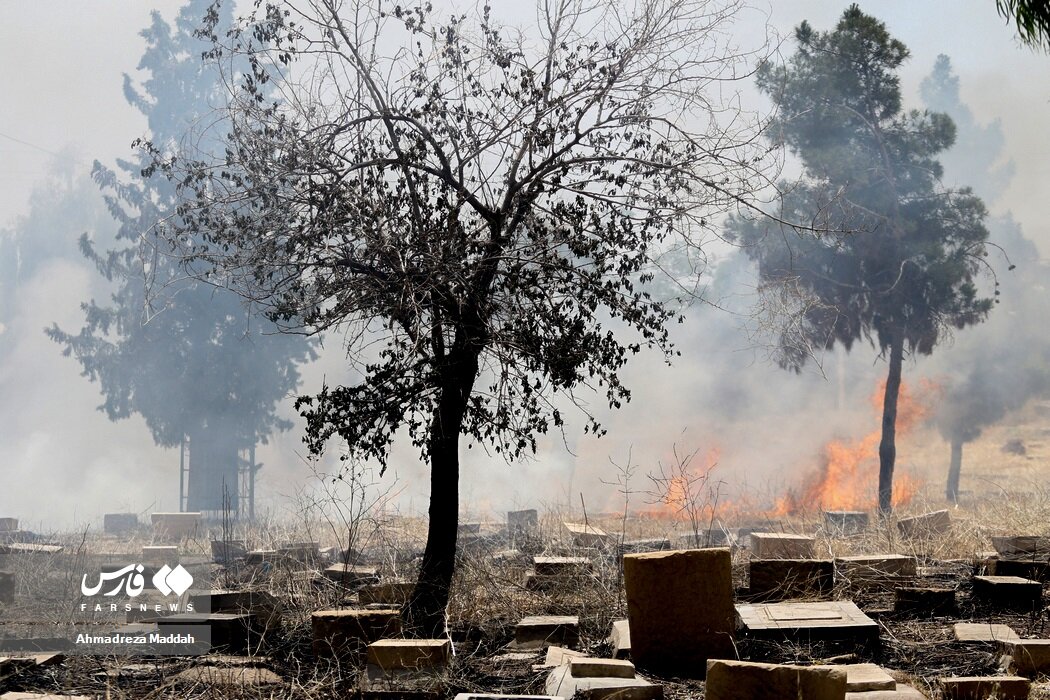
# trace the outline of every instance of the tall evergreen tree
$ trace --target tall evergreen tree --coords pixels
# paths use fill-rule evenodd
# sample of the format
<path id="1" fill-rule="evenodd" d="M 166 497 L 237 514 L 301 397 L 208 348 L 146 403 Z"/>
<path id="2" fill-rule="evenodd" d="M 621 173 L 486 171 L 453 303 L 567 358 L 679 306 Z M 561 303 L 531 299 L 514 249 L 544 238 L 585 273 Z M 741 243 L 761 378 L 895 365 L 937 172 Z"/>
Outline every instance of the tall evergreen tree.
<path id="1" fill-rule="evenodd" d="M 982 321 L 993 301 L 980 295 L 975 282 L 986 251 L 985 206 L 970 190 L 946 191 L 938 182 L 943 171 L 936 157 L 953 143 L 956 129 L 947 115 L 903 110 L 897 71 L 909 54 L 903 43 L 892 38 L 883 23 L 852 5 L 846 10 L 833 31 L 817 32 L 805 21 L 796 30 L 797 51 L 784 66 L 765 65 L 760 71 L 757 85 L 778 105 L 777 133 L 801 161 L 804 175 L 798 186 L 784 188 L 782 220 L 808 223 L 825 233 L 797 235 L 771 219 L 731 221 L 731 232 L 757 261 L 764 289 L 772 294 L 790 288 L 802 302 L 797 317 L 782 337 L 783 365 L 799 370 L 814 347 L 829 349 L 840 343 L 849 351 L 858 340 L 869 340 L 889 362 L 883 407 L 878 500 L 881 514 L 891 512 L 897 402 L 905 353 L 930 354 L 947 331 Z"/>
<path id="2" fill-rule="evenodd" d="M 108 305 L 84 302 L 85 325 L 74 335 L 52 325 L 47 333 L 81 363 L 84 375 L 99 382 L 105 399 L 100 407 L 113 421 L 141 413 L 159 446 L 178 446 L 188 439 L 190 456 L 187 504 L 191 510 L 217 511 L 237 504 L 241 450 L 251 450 L 276 430 L 289 429 L 290 422 L 278 417 L 278 402 L 292 393 L 300 380 L 297 365 L 312 358 L 314 352 L 303 337 L 277 333 L 268 322 L 249 317 L 239 296 L 201 282 L 188 280 L 153 238 L 155 224 L 174 213 L 175 186 L 162 176 L 142 177 L 145 160 L 119 161 L 120 175 L 96 162 L 93 175 L 119 228 L 116 248 L 99 252 L 86 233 L 81 240 L 82 252 L 116 288 Z M 125 94 L 128 102 L 147 117 L 151 142 L 172 155 L 190 144 L 197 151 L 219 144 L 224 130 L 211 123 L 222 93 L 217 68 L 200 60 L 208 46 L 193 35 L 211 9 L 211 0 L 192 0 L 180 10 L 173 29 L 157 12 L 143 34 L 147 47 L 138 67 L 150 76 L 138 87 L 125 75 Z M 228 6 L 216 21 L 229 25 L 232 20 Z"/>
<path id="3" fill-rule="evenodd" d="M 1050 337 L 1043 325 L 1030 322 L 1050 309 L 1050 290 L 1046 290 L 1047 266 L 1039 261 L 1039 250 L 1009 214 L 988 219 L 989 243 L 1003 256 L 997 270 L 996 299 L 1002 304 L 996 315 L 948 349 L 946 374 L 936 417 L 937 426 L 951 447 L 945 497 L 952 502 L 958 501 L 964 446 L 978 438 L 987 427 L 994 424 L 1011 411 L 1020 408 L 1033 397 L 1050 392 Z M 960 96 L 959 83 L 948 57 L 940 54 L 930 75 L 922 81 L 921 92 L 926 107 L 947 113 L 957 125 L 958 141 L 943 157 L 946 178 L 966 176 L 980 196 L 994 200 L 1005 190 L 1014 173 L 1013 162 L 1003 158 L 1005 138 L 998 120 L 981 126 Z"/>

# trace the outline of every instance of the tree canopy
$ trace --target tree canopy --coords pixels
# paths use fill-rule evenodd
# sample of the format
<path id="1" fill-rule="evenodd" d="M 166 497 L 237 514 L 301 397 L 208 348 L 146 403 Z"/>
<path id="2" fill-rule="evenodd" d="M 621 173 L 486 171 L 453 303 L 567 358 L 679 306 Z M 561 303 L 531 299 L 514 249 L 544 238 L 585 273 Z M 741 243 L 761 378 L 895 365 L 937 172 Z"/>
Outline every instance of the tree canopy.
<path id="1" fill-rule="evenodd" d="M 648 0 L 628 6 L 557 0 L 538 3 L 538 31 L 529 34 L 499 25 L 487 5 L 476 14 L 435 21 L 428 5 L 389 8 L 377 2 L 265 2 L 228 37 L 212 29 L 216 57 L 246 55 L 253 69 L 241 79 L 224 159 L 171 160 L 158 153 L 155 166 L 177 181 L 184 200 L 166 234 L 171 252 L 199 274 L 215 273 L 290 329 L 345 331 L 358 381 L 299 399 L 312 451 L 320 451 L 331 436 L 344 438 L 353 457 L 385 460 L 395 436 L 406 435 L 431 465 L 429 539 L 407 619 L 433 634 L 442 629 L 455 552 L 460 436 L 511 459 L 535 449 L 536 436 L 564 423 L 551 397 L 598 390 L 614 408 L 631 397 L 617 376 L 629 357 L 647 346 L 673 356 L 666 324 L 678 318 L 674 307 L 653 298 L 647 289 L 657 257 L 672 246 L 695 247 L 715 215 L 762 185 L 765 148 L 755 143 L 755 125 L 744 114 L 720 124 L 716 90 L 745 71 L 744 57 L 727 47 L 721 31 L 737 4 Z M 200 232 L 200 243 L 188 248 L 181 243 L 187 232 Z M 587 429 L 602 430 L 592 416 Z"/>
<path id="2" fill-rule="evenodd" d="M 950 501 L 958 501 L 964 444 L 977 439 L 986 428 L 1035 397 L 1050 391 L 1050 335 L 1041 325 L 1030 322 L 1047 308 L 1047 291 L 1042 283 L 1047 274 L 1046 265 L 1040 263 L 1038 249 L 1010 215 L 990 217 L 988 223 L 992 264 L 996 266 L 996 300 L 1001 307 L 988 321 L 956 341 L 944 354 L 946 372 L 936 378 L 941 388 L 935 424 L 951 446 L 946 495 Z M 944 157 L 946 177 L 967 177 L 978 195 L 994 200 L 1008 185 L 1013 173 L 1013 163 L 1003 158 L 1005 140 L 999 120 L 981 126 L 959 95 L 959 82 L 946 55 L 937 58 L 933 71 L 922 83 L 922 97 L 927 107 L 947 112 L 958 126 L 959 142 Z"/>
<path id="3" fill-rule="evenodd" d="M 942 170 L 938 157 L 956 138 L 952 119 L 941 113 L 904 110 L 897 71 L 910 54 L 904 44 L 890 36 L 884 24 L 853 5 L 845 11 L 833 31 L 818 32 L 804 21 L 795 31 L 797 50 L 785 65 L 764 64 L 758 75 L 758 87 L 774 101 L 778 110 L 773 133 L 800 159 L 804 171 L 799 183 L 783 183 L 781 220 L 799 222 L 822 232 L 815 235 L 800 233 L 768 218 L 736 218 L 731 225 L 732 234 L 757 261 L 764 290 L 770 294 L 787 290 L 795 300 L 794 314 L 780 339 L 782 365 L 798 370 L 813 353 L 841 344 L 849 351 L 858 340 L 870 341 L 889 361 L 880 461 L 879 505 L 884 513 L 891 508 L 895 407 L 904 353 L 930 354 L 947 332 L 982 321 L 993 302 L 980 294 L 975 279 L 982 269 L 986 236 L 984 203 L 968 189 L 949 190 L 940 185 Z"/>
<path id="4" fill-rule="evenodd" d="M 302 338 L 279 334 L 266 320 L 250 318 L 239 296 L 185 277 L 174 262 L 149 245 L 155 225 L 175 212 L 175 186 L 162 176 L 141 177 L 149 162 L 144 156 L 134 161 L 119 161 L 123 176 L 96 162 L 92 174 L 118 227 L 115 248 L 99 252 L 87 232 L 81 238 L 82 252 L 115 287 L 109 303 L 84 302 L 85 324 L 75 335 L 54 326 L 47 333 L 81 363 L 85 377 L 99 382 L 105 401 L 100 407 L 112 421 L 140 413 L 158 445 L 175 446 L 190 437 L 190 499 L 200 509 L 217 510 L 223 508 L 222 477 L 231 495 L 237 493 L 238 451 L 266 441 L 272 431 L 289 429 L 292 423 L 278 414 L 278 403 L 293 393 L 299 381 L 297 364 L 312 358 L 312 351 Z M 148 45 L 138 67 L 150 76 L 139 88 L 125 75 L 125 92 L 128 102 L 147 117 L 154 145 L 172 154 L 194 136 L 194 125 L 213 117 L 222 95 L 218 71 L 201 63 L 201 53 L 207 46 L 192 34 L 209 10 L 209 0 L 193 0 L 180 10 L 174 29 L 156 12 L 151 25 L 141 33 Z M 197 147 L 209 147 L 207 140 L 196 139 Z M 230 22 L 229 15 L 215 20 Z"/>
<path id="5" fill-rule="evenodd" d="M 1031 47 L 1050 51 L 1050 6 L 1043 0 L 996 0 L 996 8 L 1001 17 L 1014 24 L 1021 41 Z"/>

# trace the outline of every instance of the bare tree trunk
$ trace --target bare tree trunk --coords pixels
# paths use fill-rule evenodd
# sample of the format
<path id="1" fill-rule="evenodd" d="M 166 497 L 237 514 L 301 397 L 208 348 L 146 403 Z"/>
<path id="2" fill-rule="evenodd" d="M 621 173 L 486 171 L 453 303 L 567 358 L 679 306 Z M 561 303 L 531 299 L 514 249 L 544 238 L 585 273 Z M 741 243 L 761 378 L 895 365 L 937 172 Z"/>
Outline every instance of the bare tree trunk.
<path id="1" fill-rule="evenodd" d="M 892 494 L 893 478 L 896 454 L 895 437 L 895 427 L 902 370 L 903 350 L 903 337 L 896 333 L 890 342 L 890 352 L 889 369 L 885 389 L 882 422 L 882 434 L 879 449 L 880 468 L 879 477 L 878 504 L 880 516 L 887 517 L 892 511 Z"/>
<path id="2" fill-rule="evenodd" d="M 478 369 L 478 355 L 469 353 L 449 363 L 432 420 L 430 442 L 431 488 L 427 542 L 415 588 L 405 608 L 403 616 L 410 633 L 439 639 L 447 634 L 445 613 L 449 600 L 454 572 L 458 532 L 459 480 L 459 462 L 458 449 L 460 432 L 467 404 Z"/>
<path id="3" fill-rule="evenodd" d="M 951 441 L 951 455 L 946 490 L 946 499 L 954 504 L 958 502 L 960 476 L 961 472 L 963 441 L 959 438 L 953 437 Z"/>

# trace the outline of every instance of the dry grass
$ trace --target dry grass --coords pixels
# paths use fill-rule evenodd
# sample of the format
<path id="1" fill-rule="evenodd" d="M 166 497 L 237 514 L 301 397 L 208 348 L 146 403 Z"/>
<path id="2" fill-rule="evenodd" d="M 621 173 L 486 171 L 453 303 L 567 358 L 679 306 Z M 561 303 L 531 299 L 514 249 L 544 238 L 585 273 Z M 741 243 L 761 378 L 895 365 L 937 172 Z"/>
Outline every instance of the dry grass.
<path id="1" fill-rule="evenodd" d="M 582 647 L 595 655 L 608 655 L 607 637 L 612 621 L 626 616 L 617 544 L 634 539 L 668 538 L 675 545 L 698 524 L 687 517 L 661 518 L 548 507 L 541 515 L 539 532 L 515 553 L 493 554 L 512 547 L 498 536 L 498 523 L 484 524 L 481 539 L 461 550 L 448 618 L 457 657 L 450 671 L 438 680 L 444 693 L 460 690 L 541 693 L 542 675 L 530 670 L 532 661 L 504 657 L 516 621 L 531 614 L 571 614 L 580 616 Z M 782 519 L 774 526 L 783 531 L 814 534 L 819 555 L 829 558 L 851 554 L 903 553 L 916 556 L 928 577 L 959 590 L 961 617 L 1009 623 L 1023 636 L 1050 636 L 1046 615 L 991 614 L 970 605 L 968 598 L 971 567 L 990 549 L 991 534 L 1050 534 L 1050 415 L 1045 406 L 1034 406 L 966 446 L 960 505 L 950 507 L 954 526 L 948 534 L 904 539 L 892 520 L 848 536 L 826 527 L 819 513 Z M 338 585 L 317 580 L 315 567 L 287 564 L 264 569 L 251 567 L 215 568 L 207 585 L 268 591 L 282 603 L 281 624 L 257 653 L 257 661 L 281 675 L 281 686 L 233 688 L 177 680 L 177 674 L 208 659 L 168 658 L 141 660 L 70 656 L 64 664 L 0 679 L 0 692 L 15 689 L 95 695 L 112 698 L 301 698 L 344 697 L 361 685 L 360 667 L 316 660 L 311 654 L 310 614 L 316 610 L 356 606 L 356 595 Z M 385 579 L 412 578 L 425 539 L 425 521 L 392 513 L 330 513 L 304 507 L 297 521 L 234 524 L 225 537 L 245 541 L 250 549 L 273 549 L 284 543 L 317 541 L 322 547 L 354 547 Z M 79 599 L 79 576 L 103 563 L 135 559 L 152 538 L 147 528 L 121 538 L 81 532 L 55 533 L 46 538 L 66 545 L 61 555 L 7 555 L 0 568 L 15 572 L 18 603 L 3 610 L 4 620 L 43 621 L 57 626 L 68 622 Z M 884 643 L 881 662 L 901 678 L 929 691 L 936 676 L 992 673 L 997 662 L 992 654 L 959 646 L 950 640 L 950 620 L 909 620 L 878 612 L 892 606 L 891 592 L 854 589 L 840 584 L 835 596 L 853 598 L 880 621 Z M 901 445 L 902 463 L 926 481 L 919 494 L 899 515 L 904 516 L 949 507 L 941 498 L 948 448 L 934 433 L 919 431 Z M 593 562 L 592 571 L 560 586 L 536 589 L 525 584 L 533 555 L 585 556 Z M 562 522 L 585 522 L 609 532 L 612 542 L 603 550 L 575 547 Z M 211 558 L 210 540 L 224 536 L 218 525 L 178 544 L 184 560 Z M 821 661 L 820 651 L 783 645 L 772 655 L 796 662 Z M 701 685 L 667 679 L 669 698 L 699 697 Z M 747 549 L 733 548 L 734 577 L 738 587 L 747 585 Z M 1036 684 L 1031 697 L 1050 699 L 1050 683 Z M 1002 444 L 1020 440 L 1027 453 L 1002 452 Z"/>

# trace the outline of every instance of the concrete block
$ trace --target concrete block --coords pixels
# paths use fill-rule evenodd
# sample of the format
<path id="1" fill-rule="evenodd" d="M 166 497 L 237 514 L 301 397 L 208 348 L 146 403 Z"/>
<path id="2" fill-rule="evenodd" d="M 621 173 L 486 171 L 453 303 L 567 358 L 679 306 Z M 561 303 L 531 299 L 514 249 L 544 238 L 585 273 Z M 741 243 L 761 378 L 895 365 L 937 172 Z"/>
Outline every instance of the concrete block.
<path id="1" fill-rule="evenodd" d="M 667 551 L 672 549 L 670 540 L 666 538 L 658 538 L 656 539 L 649 539 L 629 540 L 617 545 L 617 549 L 619 556 L 657 551 Z"/>
<path id="2" fill-rule="evenodd" d="M 264 668 L 248 666 L 209 666 L 190 667 L 174 676 L 175 683 L 224 687 L 255 687 L 281 684 L 283 679 L 271 670 Z"/>
<path id="3" fill-rule="evenodd" d="M 624 581 L 627 601 L 632 660 L 641 668 L 656 668 L 684 674 L 703 674 L 708 658 L 735 658 L 733 639 L 735 628 L 730 550 L 726 548 L 683 550 L 631 555 L 623 557 Z"/>
<path id="4" fill-rule="evenodd" d="M 896 682 L 883 668 L 873 663 L 860 663 L 835 666 L 846 671 L 847 681 L 846 688 L 847 692 L 875 691 L 880 690 L 896 690 Z"/>
<path id="5" fill-rule="evenodd" d="M 1027 700 L 1031 683 L 1025 678 L 1014 676 L 1000 676 L 998 677 L 953 677 L 941 678 L 939 682 L 941 688 L 943 700 L 987 700 L 991 698 L 998 700 Z"/>
<path id="6" fill-rule="evenodd" d="M 824 511 L 824 519 L 825 527 L 830 531 L 837 534 L 854 534 L 868 530 L 870 519 L 868 513 L 863 511 Z"/>
<path id="7" fill-rule="evenodd" d="M 604 547 L 611 543 L 612 539 L 610 535 L 600 528 L 591 525 L 578 523 L 569 523 L 567 522 L 562 524 L 570 535 L 575 546 L 592 548 L 593 547 Z"/>
<path id="8" fill-rule="evenodd" d="M 1014 576 L 974 576 L 972 595 L 974 601 L 994 608 L 1028 612 L 1034 609 L 1041 608 L 1042 596 L 1042 582 Z"/>
<path id="9" fill-rule="evenodd" d="M 986 571 L 977 571 L 978 574 L 990 575 L 1013 576 L 1044 582 L 1050 581 L 1050 559 L 993 559 L 991 567 L 985 567 Z"/>
<path id="10" fill-rule="evenodd" d="M 378 569 L 373 567 L 352 565 L 340 563 L 331 565 L 323 570 L 322 575 L 325 579 L 351 589 L 379 581 Z"/>
<path id="11" fill-rule="evenodd" d="M 0 696 L 0 700 L 95 700 L 94 696 L 78 695 L 60 695 L 30 692 L 17 692 L 13 691 L 4 693 Z"/>
<path id="12" fill-rule="evenodd" d="M 835 561 L 837 572 L 841 579 L 854 587 L 896 586 L 902 581 L 913 579 L 917 576 L 917 562 L 915 557 L 895 554 L 876 554 L 838 557 Z"/>
<path id="13" fill-rule="evenodd" d="M 1030 559 L 1038 557 L 1045 561 L 1050 555 L 1050 537 L 1033 535 L 1017 535 L 1013 536 L 992 536 L 991 540 L 994 548 L 999 555 L 1005 559 Z"/>
<path id="14" fill-rule="evenodd" d="M 709 660 L 707 664 L 707 678 L 705 688 L 705 700 L 799 700 L 844 700 L 847 686 L 847 673 L 840 668 L 829 666 L 818 666 L 804 667 L 726 660 Z"/>
<path id="15" fill-rule="evenodd" d="M 213 562 L 224 564 L 228 564 L 236 560 L 244 559 L 248 556 L 248 551 L 243 541 L 239 540 L 212 540 L 210 543 Z"/>
<path id="16" fill-rule="evenodd" d="M 629 624 L 629 620 L 617 620 L 612 623 L 612 628 L 609 640 L 613 648 L 613 657 L 619 659 L 631 658 L 631 645 Z"/>
<path id="17" fill-rule="evenodd" d="M 531 649 L 542 648 L 552 645 L 572 647 L 579 643 L 579 618 L 575 616 L 529 616 L 521 620 L 515 627 L 515 647 L 521 649 Z"/>
<path id="18" fill-rule="evenodd" d="M 538 665 L 538 668 L 553 668 L 559 666 L 566 665 L 574 658 L 583 658 L 588 655 L 584 652 L 578 651 L 558 646 L 548 646 L 546 652 L 544 662 Z"/>
<path id="19" fill-rule="evenodd" d="M 847 692 L 845 696 L 845 700 L 927 700 L 927 696 L 917 690 L 913 687 L 908 685 L 897 684 L 895 690 L 881 690 L 869 691 Z"/>
<path id="20" fill-rule="evenodd" d="M 736 611 L 742 633 L 749 638 L 770 641 L 789 641 L 800 644 L 821 643 L 830 648 L 871 653 L 877 650 L 879 643 L 879 625 L 868 617 L 852 601 L 828 601 L 824 602 L 789 602 L 746 605 L 736 605 Z"/>
<path id="21" fill-rule="evenodd" d="M 507 514 L 507 531 L 511 541 L 516 542 L 522 539 L 528 539 L 538 536 L 539 528 L 538 512 L 534 509 L 527 509 L 516 511 L 509 511 Z"/>
<path id="22" fill-rule="evenodd" d="M 834 563 L 830 560 L 802 559 L 753 559 L 749 560 L 749 594 L 752 599 L 771 601 L 793 598 L 820 598 L 830 594 L 834 586 Z"/>
<path id="23" fill-rule="evenodd" d="M 598 677 L 615 678 L 635 678 L 635 666 L 630 661 L 589 657 L 578 657 L 569 659 L 570 673 L 574 678 L 594 678 Z"/>
<path id="24" fill-rule="evenodd" d="M 403 606 L 410 599 L 416 583 L 408 581 L 388 581 L 379 583 L 367 584 L 357 590 L 358 600 L 361 605 L 382 604 Z"/>
<path id="25" fill-rule="evenodd" d="M 534 573 L 526 579 L 526 587 L 540 589 L 574 583 L 578 584 L 592 575 L 593 565 L 591 561 L 582 557 L 544 557 L 538 556 L 533 558 L 533 565 Z"/>
<path id="26" fill-rule="evenodd" d="M 1015 640 L 1003 640 L 1000 645 L 1000 649 L 1011 658 L 1010 671 L 1018 675 L 1029 677 L 1050 673 L 1050 639 L 1031 639 Z"/>
<path id="27" fill-rule="evenodd" d="M 751 557 L 757 559 L 812 559 L 815 555 L 815 539 L 809 536 L 781 533 L 769 533 L 755 532 L 750 535 Z"/>
<path id="28" fill-rule="evenodd" d="M 570 666 L 566 665 L 553 669 L 549 674 L 545 684 L 545 691 L 547 695 L 578 700 L 663 700 L 663 686 L 652 683 L 640 677 L 629 678 L 609 677 L 600 677 L 578 678 L 571 675 Z"/>
<path id="29" fill-rule="evenodd" d="M 252 614 L 268 626 L 277 620 L 279 604 L 276 598 L 267 591 L 246 591 L 211 590 L 191 594 L 190 601 L 193 605 L 196 612 L 209 613 Z"/>
<path id="30" fill-rule="evenodd" d="M 1019 636 L 1013 629 L 1004 624 L 995 624 L 962 622 L 955 624 L 953 628 L 955 639 L 961 642 L 986 643 L 998 643 L 1003 641 L 1018 640 Z"/>
<path id="31" fill-rule="evenodd" d="M 219 650 L 233 654 L 246 654 L 257 650 L 261 642 L 265 630 L 261 621 L 252 614 L 218 613 L 195 613 L 179 613 L 160 616 L 152 619 L 161 634 L 169 634 L 174 631 L 181 631 L 183 627 L 206 629 L 210 631 L 211 646 L 213 650 Z M 208 638 L 204 635 L 194 634 L 197 639 Z M 171 627 L 181 628 L 177 630 L 167 629 Z"/>
<path id="32" fill-rule="evenodd" d="M 315 656 L 327 658 L 347 656 L 359 652 L 367 645 L 385 637 L 394 636 L 401 634 L 401 622 L 398 610 L 324 610 L 315 612 L 311 615 L 312 637 L 312 647 Z"/>
<path id="33" fill-rule="evenodd" d="M 151 520 L 155 537 L 164 540 L 178 540 L 195 536 L 201 525 L 202 517 L 201 512 L 156 512 L 151 514 Z"/>
<path id="34" fill-rule="evenodd" d="M 374 665 L 386 672 L 391 671 L 437 669 L 446 667 L 451 659 L 451 642 L 447 639 L 382 639 L 368 645 L 367 660 L 368 664 Z"/>
<path id="35" fill-rule="evenodd" d="M 147 563 L 160 564 L 167 564 L 173 566 L 179 563 L 179 552 L 177 546 L 163 546 L 154 545 L 150 546 L 143 546 L 141 552 L 143 561 Z"/>
<path id="36" fill-rule="evenodd" d="M 17 518 L 9 517 L 0 517 L 0 532 L 15 532 L 19 530 L 19 521 Z"/>
<path id="37" fill-rule="evenodd" d="M 712 528 L 706 528 L 697 532 L 690 532 L 678 535 L 674 540 L 674 549 L 695 549 L 732 546 L 737 543 L 737 535 L 720 526 Z"/>
<path id="38" fill-rule="evenodd" d="M 279 556 L 289 560 L 307 564 L 314 564 L 320 560 L 320 547 L 318 542 L 294 542 L 278 546 L 277 552 Z"/>
<path id="39" fill-rule="evenodd" d="M 947 533 L 951 528 L 951 519 L 950 512 L 946 509 L 932 512 L 917 516 L 899 519 L 897 523 L 898 529 L 901 535 L 908 538 L 926 538 Z"/>
<path id="40" fill-rule="evenodd" d="M 949 588 L 915 587 L 897 587 L 895 593 L 894 612 L 900 615 L 920 618 L 925 617 L 932 617 L 953 616 L 957 613 L 956 590 Z"/>

